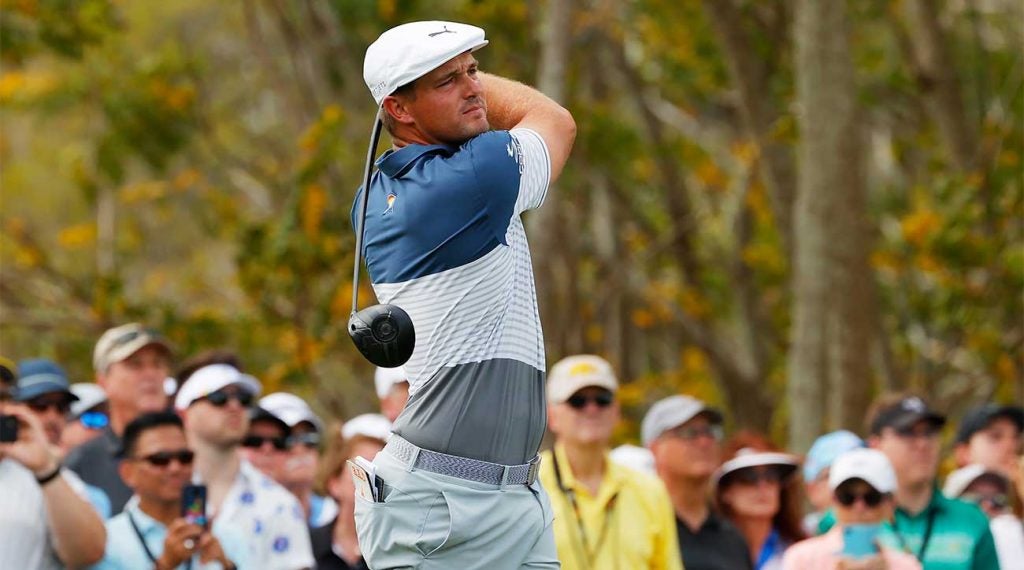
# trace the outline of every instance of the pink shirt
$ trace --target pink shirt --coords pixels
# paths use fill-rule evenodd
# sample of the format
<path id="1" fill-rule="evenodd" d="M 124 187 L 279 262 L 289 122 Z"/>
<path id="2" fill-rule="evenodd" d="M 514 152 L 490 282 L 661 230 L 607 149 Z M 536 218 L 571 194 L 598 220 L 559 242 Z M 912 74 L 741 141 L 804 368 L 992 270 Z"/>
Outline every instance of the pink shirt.
<path id="1" fill-rule="evenodd" d="M 841 558 L 840 553 L 843 547 L 841 529 L 837 526 L 830 530 L 827 534 L 802 541 L 791 546 L 785 553 L 783 561 L 783 570 L 803 570 L 810 569 L 831 570 L 836 568 Z M 917 559 L 908 554 L 883 547 L 882 554 L 890 570 L 921 570 L 921 566 Z"/>

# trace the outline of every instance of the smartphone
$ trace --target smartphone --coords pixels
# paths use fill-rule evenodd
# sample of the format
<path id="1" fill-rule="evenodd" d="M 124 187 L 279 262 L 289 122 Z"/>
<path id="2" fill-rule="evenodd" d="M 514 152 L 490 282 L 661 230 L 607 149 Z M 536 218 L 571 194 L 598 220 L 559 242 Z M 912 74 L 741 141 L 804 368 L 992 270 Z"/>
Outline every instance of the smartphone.
<path id="1" fill-rule="evenodd" d="M 880 524 L 857 524 L 853 525 L 848 525 L 843 527 L 843 545 L 842 556 L 855 559 L 865 558 L 878 554 L 879 550 L 876 539 L 881 528 Z"/>
<path id="2" fill-rule="evenodd" d="M 191 524 L 196 524 L 204 528 L 207 527 L 206 507 L 207 499 L 207 489 L 205 485 L 197 485 L 189 484 L 184 487 L 182 491 L 182 516 Z"/>
<path id="3" fill-rule="evenodd" d="M 16 416 L 8 415 L 0 415 L 0 442 L 7 443 L 18 441 L 18 419 Z"/>

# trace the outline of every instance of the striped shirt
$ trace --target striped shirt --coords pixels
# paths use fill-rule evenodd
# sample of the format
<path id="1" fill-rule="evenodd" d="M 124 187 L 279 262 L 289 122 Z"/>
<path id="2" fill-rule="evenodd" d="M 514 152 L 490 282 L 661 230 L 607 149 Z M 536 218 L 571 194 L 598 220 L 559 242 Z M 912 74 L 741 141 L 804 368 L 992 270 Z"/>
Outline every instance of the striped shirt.
<path id="1" fill-rule="evenodd" d="M 378 160 L 378 171 L 371 180 L 365 231 L 365 260 L 378 300 L 403 307 L 414 321 L 416 348 L 405 367 L 410 383 L 410 398 L 393 430 L 415 445 L 431 450 L 505 464 L 525 463 L 537 453 L 545 426 L 544 382 L 545 356 L 530 255 L 521 214 L 542 204 L 550 179 L 550 161 L 543 138 L 529 129 L 484 132 L 458 147 L 443 145 L 412 145 L 388 152 Z M 358 194 L 353 209 L 353 223 L 360 198 Z"/>

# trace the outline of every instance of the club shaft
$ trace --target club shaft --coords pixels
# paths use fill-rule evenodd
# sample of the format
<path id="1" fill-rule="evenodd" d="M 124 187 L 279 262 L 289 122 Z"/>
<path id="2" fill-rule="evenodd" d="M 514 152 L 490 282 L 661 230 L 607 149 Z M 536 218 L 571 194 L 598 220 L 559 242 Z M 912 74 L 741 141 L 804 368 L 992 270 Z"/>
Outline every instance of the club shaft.
<path id="1" fill-rule="evenodd" d="M 362 188 L 362 198 L 356 228 L 355 256 L 352 283 L 352 314 L 356 314 L 358 306 L 359 275 L 362 257 L 364 230 L 367 211 L 371 177 L 374 161 L 374 157 L 379 140 L 382 128 L 379 112 L 376 116 L 367 153 L 364 177 Z"/>

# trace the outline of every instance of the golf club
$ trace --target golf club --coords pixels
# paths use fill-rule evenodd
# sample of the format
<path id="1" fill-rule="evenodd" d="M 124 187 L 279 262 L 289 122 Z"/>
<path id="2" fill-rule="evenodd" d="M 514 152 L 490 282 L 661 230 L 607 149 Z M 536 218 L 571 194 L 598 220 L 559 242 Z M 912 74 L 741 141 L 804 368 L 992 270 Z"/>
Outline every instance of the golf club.
<path id="1" fill-rule="evenodd" d="M 382 129 L 382 123 L 378 112 L 372 132 L 367 155 L 362 197 L 356 230 L 356 251 L 352 282 L 353 290 L 352 309 L 348 323 L 348 332 L 359 352 L 372 363 L 380 367 L 393 368 L 405 364 L 411 356 L 415 346 L 415 335 L 413 323 L 407 312 L 396 305 L 388 304 L 377 304 L 358 311 L 359 273 L 362 258 L 363 238 L 374 157 Z"/>

